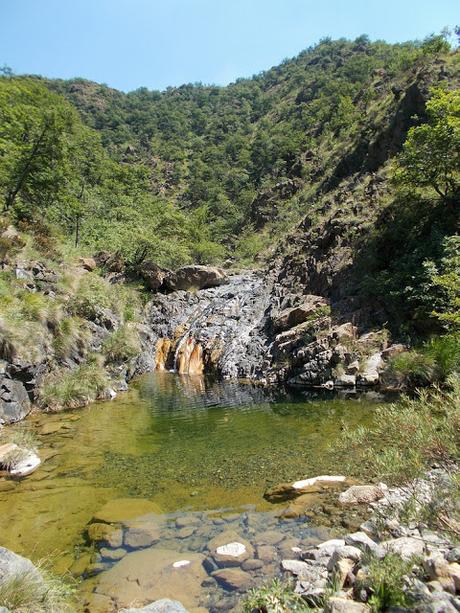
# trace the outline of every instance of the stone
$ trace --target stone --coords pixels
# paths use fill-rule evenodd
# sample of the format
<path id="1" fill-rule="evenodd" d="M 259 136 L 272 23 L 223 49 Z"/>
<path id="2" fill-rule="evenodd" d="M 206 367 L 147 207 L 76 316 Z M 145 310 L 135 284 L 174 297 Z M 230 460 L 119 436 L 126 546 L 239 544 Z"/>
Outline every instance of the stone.
<path id="1" fill-rule="evenodd" d="M 269 489 L 264 494 L 264 498 L 271 502 L 277 502 L 292 499 L 307 493 L 312 493 L 321 491 L 331 485 L 333 486 L 346 480 L 345 476 L 320 475 L 316 477 L 300 480 L 293 483 L 286 483 L 280 484 Z"/>
<path id="2" fill-rule="evenodd" d="M 183 290 L 187 291 L 192 290 L 197 290 L 215 287 L 225 284 L 228 280 L 226 273 L 221 268 L 196 265 L 189 266 L 185 266 L 167 275 L 164 281 L 166 287 L 172 291 Z"/>
<path id="3" fill-rule="evenodd" d="M 355 563 L 361 559 L 362 555 L 362 551 L 356 547 L 345 545 L 345 546 L 336 548 L 332 554 L 327 565 L 327 570 L 332 571 L 335 569 L 336 565 L 340 560 L 347 559 Z"/>
<path id="4" fill-rule="evenodd" d="M 334 384 L 339 387 L 354 387 L 356 384 L 356 376 L 353 374 L 341 374 L 335 379 Z"/>
<path id="5" fill-rule="evenodd" d="M 277 556 L 275 547 L 268 545 L 261 545 L 257 547 L 257 557 L 261 560 L 266 564 L 271 563 L 275 560 Z"/>
<path id="6" fill-rule="evenodd" d="M 79 266 L 85 270 L 91 272 L 95 270 L 97 266 L 96 260 L 94 258 L 90 257 L 80 257 L 78 261 Z"/>
<path id="7" fill-rule="evenodd" d="M 140 608 L 136 608 L 122 609 L 120 613 L 188 613 L 184 607 L 179 601 L 167 599 L 161 599 L 149 604 L 144 607 Z"/>
<path id="8" fill-rule="evenodd" d="M 257 534 L 254 540 L 255 544 L 266 545 L 275 545 L 279 543 L 284 539 L 284 535 L 282 533 L 272 530 L 271 531 L 267 531 Z"/>
<path id="9" fill-rule="evenodd" d="M 254 571 L 259 569 L 263 567 L 264 566 L 264 562 L 260 559 L 251 559 L 253 558 L 246 560 L 242 563 L 241 568 L 246 571 Z"/>
<path id="10" fill-rule="evenodd" d="M 381 487 L 374 485 L 356 485 L 350 487 L 339 495 L 339 503 L 346 505 L 368 504 L 379 500 L 384 497 L 384 492 Z"/>
<path id="11" fill-rule="evenodd" d="M 145 499 L 127 498 L 121 498 L 112 500 L 105 504 L 93 517 L 93 522 L 116 523 L 122 523 L 152 514 L 161 514 L 162 512 L 157 504 Z"/>
<path id="12" fill-rule="evenodd" d="M 129 607 L 133 602 L 140 606 L 144 606 L 160 599 L 172 599 L 179 598 L 186 609 L 197 609 L 202 595 L 201 585 L 207 576 L 203 564 L 204 558 L 201 554 L 187 552 L 187 558 L 188 564 L 175 567 L 175 563 L 184 560 L 184 554 L 176 551 L 158 548 L 150 548 L 126 554 L 121 561 L 98 577 L 98 582 L 95 591 L 114 600 L 118 608 Z"/>
<path id="13" fill-rule="evenodd" d="M 369 537 L 365 532 L 357 532 L 345 536 L 345 541 L 346 545 L 350 545 L 358 548 L 367 553 L 371 553 L 375 555 L 380 558 L 384 556 L 385 552 L 383 548 Z"/>
<path id="14" fill-rule="evenodd" d="M 371 611 L 370 607 L 363 603 L 356 602 L 352 600 L 345 598 L 335 596 L 331 596 L 331 597 L 327 599 L 324 609 L 324 613 L 366 613 Z"/>
<path id="15" fill-rule="evenodd" d="M 460 547 L 456 547 L 452 549 L 445 556 L 447 561 L 452 562 L 460 562 Z"/>
<path id="16" fill-rule="evenodd" d="M 22 452 L 20 457 L 9 470 L 9 475 L 14 478 L 21 478 L 29 475 L 35 471 L 40 465 L 41 461 L 38 455 L 32 450 L 28 449 L 23 449 L 19 448 Z"/>
<path id="17" fill-rule="evenodd" d="M 409 560 L 414 556 L 422 556 L 424 552 L 424 543 L 421 539 L 412 537 L 401 537 L 396 539 L 383 542 L 380 544 L 386 551 L 398 554 L 405 560 Z"/>
<path id="18" fill-rule="evenodd" d="M 105 548 L 101 548 L 99 552 L 102 558 L 115 561 L 119 560 L 127 554 L 126 550 L 122 548 L 113 549 Z"/>
<path id="19" fill-rule="evenodd" d="M 193 516 L 184 516 L 182 517 L 178 517 L 175 522 L 176 527 L 179 529 L 187 527 L 196 526 L 200 525 L 200 521 L 199 517 Z"/>
<path id="20" fill-rule="evenodd" d="M 249 542 L 241 538 L 235 531 L 226 531 L 218 535 L 209 541 L 208 546 L 209 551 L 216 564 L 220 567 L 239 566 L 247 559 L 254 557 L 254 551 L 252 546 Z"/>
<path id="21" fill-rule="evenodd" d="M 250 574 L 238 568 L 222 568 L 213 572 L 211 576 L 221 585 L 227 590 L 244 592 L 253 586 L 253 580 Z"/>
<path id="22" fill-rule="evenodd" d="M 32 406 L 28 395 L 26 389 L 23 384 L 19 381 L 11 379 L 5 375 L 0 375 L 0 424 L 9 424 L 14 423 L 23 419 L 30 413 Z"/>
<path id="23" fill-rule="evenodd" d="M 144 260 L 139 266 L 136 272 L 137 272 L 144 282 L 145 286 L 152 291 L 157 291 L 161 289 L 167 276 L 173 274 L 169 270 L 162 268 L 152 261 L 150 260 Z"/>
<path id="24" fill-rule="evenodd" d="M 176 533 L 176 537 L 180 539 L 184 539 L 188 538 L 194 534 L 196 529 L 196 528 L 189 526 L 191 527 L 186 527 L 179 529 Z"/>
<path id="25" fill-rule="evenodd" d="M 382 360 L 387 361 L 392 358 L 396 355 L 400 354 L 407 350 L 406 346 L 402 344 L 394 344 L 382 350 L 381 354 Z"/>
<path id="26" fill-rule="evenodd" d="M 110 525 L 102 523 L 91 523 L 87 529 L 88 541 L 116 549 L 121 547 L 123 542 L 123 533 L 120 527 Z"/>
<path id="27" fill-rule="evenodd" d="M 61 423 L 55 422 L 51 422 L 44 424 L 40 429 L 40 435 L 48 435 L 56 433 L 62 430 L 63 425 Z"/>
<path id="28" fill-rule="evenodd" d="M 124 545 L 130 548 L 135 549 L 152 546 L 160 540 L 160 528 L 157 522 L 151 520 L 149 521 L 144 521 L 138 520 L 125 523 L 125 530 L 123 539 Z"/>
<path id="29" fill-rule="evenodd" d="M 339 589 L 341 589 L 352 583 L 351 579 L 353 576 L 353 571 L 355 564 L 350 558 L 344 558 L 337 561 L 334 566 L 333 570 L 335 583 Z"/>

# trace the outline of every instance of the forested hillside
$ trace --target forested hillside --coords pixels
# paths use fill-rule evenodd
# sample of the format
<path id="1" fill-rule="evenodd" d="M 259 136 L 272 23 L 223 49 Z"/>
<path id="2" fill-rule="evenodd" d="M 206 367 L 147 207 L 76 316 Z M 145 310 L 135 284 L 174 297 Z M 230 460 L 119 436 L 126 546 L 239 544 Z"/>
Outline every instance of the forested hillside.
<path id="1" fill-rule="evenodd" d="M 41 221 L 84 248 L 118 250 L 133 268 L 147 258 L 167 267 L 192 262 L 205 263 L 229 261 L 236 265 L 253 265 L 276 255 L 289 253 L 288 245 L 302 241 L 302 233 L 338 210 L 350 221 L 342 240 L 349 243 L 377 224 L 372 245 L 354 244 L 354 252 L 364 254 L 364 274 L 370 281 L 357 291 L 380 292 L 383 298 L 398 292 L 431 261 L 433 278 L 442 259 L 448 257 L 453 243 L 443 239 L 456 233 L 458 185 L 458 160 L 453 153 L 458 142 L 459 98 L 452 90 L 458 87 L 459 56 L 441 35 L 423 41 L 392 45 L 363 36 L 353 41 L 326 39 L 268 71 L 225 87 L 190 84 L 160 92 L 143 88 L 127 94 L 81 79 L 66 81 L 5 75 L 0 81 L 0 185 L 6 213 L 25 224 Z M 389 162 L 399 154 L 411 127 L 428 121 L 426 102 L 435 95 L 432 123 L 448 114 L 456 132 L 439 144 L 449 159 L 451 180 L 446 188 L 425 177 L 432 161 L 411 159 L 410 152 L 418 143 L 408 144 L 406 159 L 400 158 L 399 169 Z M 407 219 L 392 221 L 392 207 L 406 210 L 414 229 L 413 240 L 406 241 Z M 425 241 L 435 216 L 439 222 L 436 236 Z M 397 295 L 390 307 L 399 309 L 407 298 Z M 434 308 L 430 301 L 421 319 Z M 414 291 L 422 294 L 421 281 Z M 370 288 L 377 278 L 379 288 Z"/>

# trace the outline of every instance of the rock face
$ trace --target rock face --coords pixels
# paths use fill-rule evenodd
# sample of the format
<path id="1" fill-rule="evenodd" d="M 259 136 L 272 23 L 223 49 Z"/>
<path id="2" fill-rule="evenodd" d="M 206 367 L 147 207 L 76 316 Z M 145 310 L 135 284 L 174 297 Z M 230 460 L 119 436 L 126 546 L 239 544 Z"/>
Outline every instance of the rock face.
<path id="1" fill-rule="evenodd" d="M 31 409 L 31 403 L 25 387 L 20 381 L 11 379 L 9 377 L 0 374 L 0 423 L 10 424 L 21 420 L 28 415 Z"/>
<path id="2" fill-rule="evenodd" d="M 165 286 L 172 291 L 183 290 L 197 290 L 217 287 L 227 282 L 227 275 L 222 269 L 214 267 L 194 265 L 192 266 L 185 266 L 173 272 L 168 274 L 165 280 Z"/>

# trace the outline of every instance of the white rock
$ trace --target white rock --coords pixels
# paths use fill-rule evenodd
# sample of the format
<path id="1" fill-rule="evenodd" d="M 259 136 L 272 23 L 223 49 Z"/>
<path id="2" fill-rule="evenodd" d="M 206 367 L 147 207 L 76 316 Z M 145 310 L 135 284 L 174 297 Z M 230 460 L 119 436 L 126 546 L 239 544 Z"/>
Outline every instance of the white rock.
<path id="1" fill-rule="evenodd" d="M 321 476 L 313 477 L 295 482 L 291 485 L 295 489 L 303 489 L 314 485 L 318 482 L 341 482 L 345 481 L 346 477 L 344 476 L 339 476 L 323 475 Z"/>
<path id="2" fill-rule="evenodd" d="M 191 562 L 188 560 L 180 560 L 176 562 L 174 562 L 172 566 L 175 568 L 180 568 L 189 565 Z"/>
<path id="3" fill-rule="evenodd" d="M 24 477 L 30 474 L 36 470 L 41 463 L 39 456 L 34 452 L 30 450 L 26 456 L 21 460 L 15 464 L 13 468 L 10 469 L 9 474 L 13 477 Z"/>
<path id="4" fill-rule="evenodd" d="M 405 560 L 409 560 L 414 556 L 421 556 L 424 552 L 424 543 L 421 539 L 410 537 L 401 537 L 394 540 L 386 541 L 381 544 L 383 548 L 390 552 L 398 554 Z"/>
<path id="5" fill-rule="evenodd" d="M 232 542 L 222 546 L 216 548 L 216 554 L 222 555 L 229 556 L 237 558 L 246 553 L 246 547 L 242 543 L 236 542 Z"/>

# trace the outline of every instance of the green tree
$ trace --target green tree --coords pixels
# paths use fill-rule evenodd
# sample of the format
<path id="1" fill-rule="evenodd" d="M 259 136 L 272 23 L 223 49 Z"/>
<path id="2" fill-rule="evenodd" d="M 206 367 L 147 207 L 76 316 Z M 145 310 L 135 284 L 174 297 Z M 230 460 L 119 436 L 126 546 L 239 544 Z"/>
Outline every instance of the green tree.
<path id="1" fill-rule="evenodd" d="M 439 88 L 433 91 L 433 95 L 427 104 L 428 123 L 410 129 L 403 150 L 398 160 L 398 168 L 395 176 L 399 182 L 412 188 L 430 187 L 443 199 L 450 199 L 459 192 L 460 182 L 460 90 L 449 91 Z"/>

